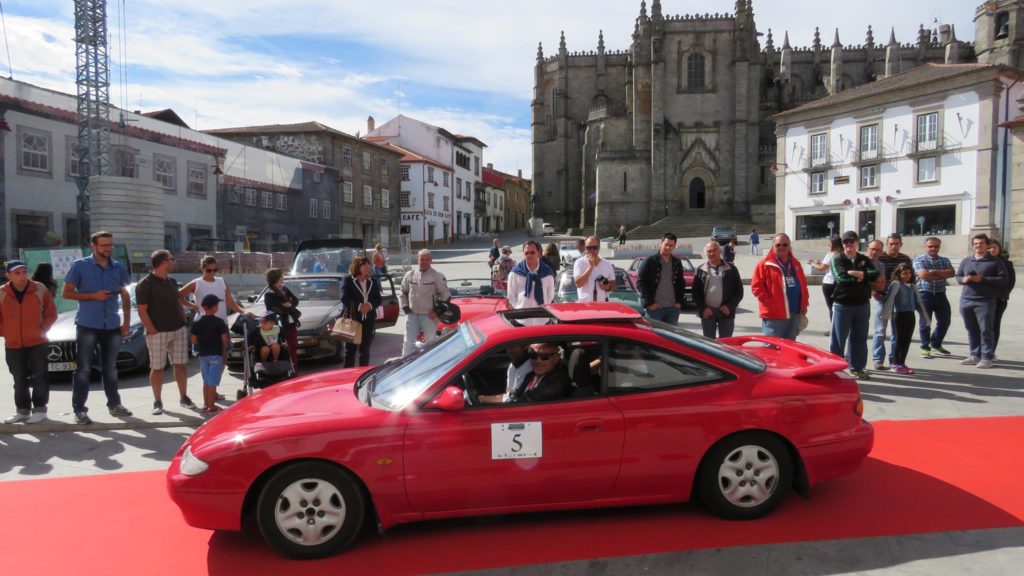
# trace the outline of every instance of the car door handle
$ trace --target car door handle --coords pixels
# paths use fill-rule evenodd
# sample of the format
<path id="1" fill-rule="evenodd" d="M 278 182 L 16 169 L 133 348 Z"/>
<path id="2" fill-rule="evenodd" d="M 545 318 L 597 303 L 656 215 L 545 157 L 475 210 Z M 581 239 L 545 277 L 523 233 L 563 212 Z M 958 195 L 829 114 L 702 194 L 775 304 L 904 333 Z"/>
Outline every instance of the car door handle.
<path id="1" fill-rule="evenodd" d="M 594 419 L 590 420 L 586 420 L 577 422 L 575 429 L 578 432 L 589 432 L 602 431 L 604 427 L 604 421 L 599 419 Z"/>

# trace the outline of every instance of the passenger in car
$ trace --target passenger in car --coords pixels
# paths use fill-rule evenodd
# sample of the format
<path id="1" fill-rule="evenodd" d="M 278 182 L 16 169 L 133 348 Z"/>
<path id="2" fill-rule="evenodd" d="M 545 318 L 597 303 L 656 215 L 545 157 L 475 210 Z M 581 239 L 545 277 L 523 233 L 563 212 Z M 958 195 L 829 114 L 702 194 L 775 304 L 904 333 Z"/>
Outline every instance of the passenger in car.
<path id="1" fill-rule="evenodd" d="M 479 398 L 480 402 L 486 404 L 498 404 L 506 402 L 510 402 L 512 392 L 524 379 L 526 375 L 531 373 L 533 369 L 532 363 L 527 354 L 528 350 L 527 345 L 514 345 L 509 347 L 507 351 L 510 361 L 507 372 L 506 394 L 480 395 Z"/>

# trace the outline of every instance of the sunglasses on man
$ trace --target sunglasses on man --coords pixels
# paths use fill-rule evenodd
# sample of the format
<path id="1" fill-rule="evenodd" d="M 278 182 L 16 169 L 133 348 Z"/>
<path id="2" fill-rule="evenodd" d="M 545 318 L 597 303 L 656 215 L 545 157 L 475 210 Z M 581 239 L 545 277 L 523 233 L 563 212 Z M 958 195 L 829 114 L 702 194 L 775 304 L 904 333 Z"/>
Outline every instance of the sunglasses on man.
<path id="1" fill-rule="evenodd" d="M 587 251 L 595 251 L 599 250 L 599 248 L 601 247 L 597 246 L 588 245 L 585 247 Z"/>
<path id="2" fill-rule="evenodd" d="M 554 357 L 558 356 L 558 352 L 546 353 L 539 353 L 531 350 L 527 353 L 527 357 L 532 360 L 538 360 L 547 361 Z"/>

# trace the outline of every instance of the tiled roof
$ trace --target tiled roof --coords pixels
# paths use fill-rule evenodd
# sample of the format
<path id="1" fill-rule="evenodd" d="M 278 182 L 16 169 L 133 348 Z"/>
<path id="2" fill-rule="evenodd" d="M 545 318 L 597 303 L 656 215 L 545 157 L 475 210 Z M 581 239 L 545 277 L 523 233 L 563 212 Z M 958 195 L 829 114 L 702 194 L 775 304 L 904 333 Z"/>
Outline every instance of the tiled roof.
<path id="1" fill-rule="evenodd" d="M 408 163 L 422 163 L 429 164 L 442 169 L 452 171 L 451 167 L 416 153 L 410 150 L 392 143 L 382 144 L 382 146 L 402 154 L 401 162 Z"/>
<path id="2" fill-rule="evenodd" d="M 192 140 L 127 124 L 123 126 L 116 122 L 110 122 L 109 126 L 111 134 L 125 134 L 131 137 L 137 138 L 195 152 L 217 156 L 225 156 L 227 149 Z M 33 114 L 77 125 L 77 113 L 72 111 L 45 104 L 30 101 L 5 94 L 0 94 L 0 106 L 8 108 L 17 108 Z"/>
<path id="3" fill-rule="evenodd" d="M 245 135 L 276 134 L 312 133 L 326 133 L 338 135 L 354 140 L 363 141 L 372 146 L 384 148 L 376 139 L 360 138 L 335 129 L 316 121 L 309 121 L 300 123 L 286 124 L 277 124 L 257 126 L 251 126 L 205 130 L 203 131 L 208 134 L 220 136 Z"/>
<path id="4" fill-rule="evenodd" d="M 773 117 L 779 119 L 798 113 L 832 106 L 863 98 L 903 89 L 950 80 L 956 77 L 984 70 L 995 72 L 1013 71 L 1008 67 L 999 65 L 979 64 L 943 64 L 927 63 L 923 65 L 880 80 L 854 87 L 777 114 Z"/>
<path id="5" fill-rule="evenodd" d="M 499 188 L 503 188 L 505 183 L 503 177 L 496 171 L 492 169 L 484 168 L 482 176 L 482 180 L 484 184 Z"/>

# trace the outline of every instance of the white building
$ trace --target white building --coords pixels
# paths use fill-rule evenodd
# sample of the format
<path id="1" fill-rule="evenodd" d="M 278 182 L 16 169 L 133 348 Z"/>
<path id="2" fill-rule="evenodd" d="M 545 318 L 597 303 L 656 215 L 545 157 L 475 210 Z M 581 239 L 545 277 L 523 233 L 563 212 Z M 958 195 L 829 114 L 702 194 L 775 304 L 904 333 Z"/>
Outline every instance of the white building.
<path id="1" fill-rule="evenodd" d="M 384 145 L 402 154 L 400 169 L 401 187 L 399 197 L 399 204 L 401 209 L 399 233 L 410 237 L 410 241 L 416 246 L 432 245 L 436 242 L 443 242 L 451 235 L 452 217 L 451 203 L 452 199 L 451 185 L 453 172 L 451 167 L 391 143 Z"/>
<path id="2" fill-rule="evenodd" d="M 94 231 L 106 226 L 136 254 L 163 247 L 175 250 L 185 250 L 191 243 L 217 238 L 233 238 L 235 230 L 218 230 L 218 179 L 244 181 L 250 186 L 274 186 L 282 190 L 302 190 L 301 167 L 299 160 L 220 139 L 189 128 L 170 110 L 149 114 L 125 112 L 111 106 L 110 169 L 101 186 L 90 184 L 93 197 L 91 217 Z M 19 248 L 59 245 L 78 246 L 77 203 L 78 160 L 72 151 L 77 142 L 77 97 L 8 79 L 0 79 L 0 248 L 0 256 L 17 257 Z M 112 214 L 103 210 L 112 190 L 117 203 L 133 214 Z"/>
<path id="3" fill-rule="evenodd" d="M 929 64 L 824 98 L 777 115 L 776 229 L 789 233 L 798 254 L 816 254 L 824 249 L 823 238 L 854 229 L 865 239 L 882 238 L 895 231 L 903 235 L 906 254 L 923 254 L 923 238 L 934 235 L 944 239 L 943 253 L 953 257 L 969 253 L 971 235 L 981 232 L 1001 238 L 1007 226 L 1010 204 L 1008 130 L 997 125 L 1008 120 L 1010 106 L 1024 90 L 1020 73 L 1008 67 L 979 64 Z"/>
<path id="4" fill-rule="evenodd" d="M 449 227 L 445 236 L 435 236 L 435 240 L 442 238 L 446 241 L 481 232 L 474 216 L 478 207 L 482 217 L 483 205 L 474 206 L 474 186 L 481 181 L 482 151 L 486 144 L 473 137 L 454 134 L 444 129 L 402 115 L 398 115 L 368 132 L 365 139 L 377 143 L 388 142 L 448 168 L 452 173 L 450 182 L 441 181 L 439 187 L 451 191 L 451 212 L 448 218 Z M 412 242 L 427 242 L 426 232 L 419 238 L 413 230 Z"/>

